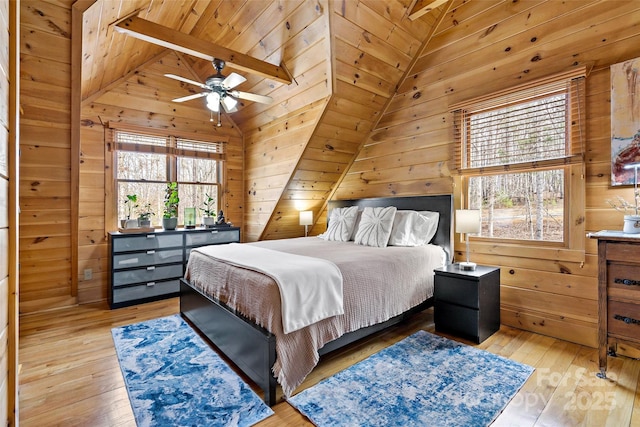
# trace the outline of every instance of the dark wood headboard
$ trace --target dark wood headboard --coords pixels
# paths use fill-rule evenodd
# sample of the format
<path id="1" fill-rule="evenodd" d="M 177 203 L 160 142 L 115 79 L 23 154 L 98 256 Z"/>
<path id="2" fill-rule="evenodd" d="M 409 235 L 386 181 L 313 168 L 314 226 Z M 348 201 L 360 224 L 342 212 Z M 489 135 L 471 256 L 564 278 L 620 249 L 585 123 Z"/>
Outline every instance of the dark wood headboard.
<path id="1" fill-rule="evenodd" d="M 440 216 L 437 230 L 432 243 L 443 247 L 447 255 L 447 263 L 453 263 L 453 200 L 452 195 L 434 195 L 432 196 L 398 197 L 343 200 L 332 200 L 328 202 L 328 218 L 332 209 L 336 208 L 352 206 L 365 207 L 379 207 L 394 206 L 399 209 L 404 210 L 429 211 L 439 212 Z"/>

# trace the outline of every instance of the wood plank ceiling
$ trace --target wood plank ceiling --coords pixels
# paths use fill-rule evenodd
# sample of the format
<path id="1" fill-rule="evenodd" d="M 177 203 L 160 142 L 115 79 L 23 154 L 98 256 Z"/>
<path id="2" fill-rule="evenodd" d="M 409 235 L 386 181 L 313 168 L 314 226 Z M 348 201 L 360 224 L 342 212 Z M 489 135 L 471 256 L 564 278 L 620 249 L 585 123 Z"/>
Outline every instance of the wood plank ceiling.
<path id="1" fill-rule="evenodd" d="M 274 103 L 267 105 L 242 101 L 238 112 L 230 114 L 227 123 L 236 124 L 245 138 L 245 185 L 244 218 L 245 240 L 300 236 L 297 209 L 314 210 L 314 218 L 318 218 L 330 196 L 395 93 L 407 71 L 422 49 L 443 9 L 451 7 L 447 2 L 433 11 L 431 2 L 417 2 L 410 0 L 269 0 L 201 0 L 179 1 L 137 0 L 98 0 L 83 13 L 81 92 L 84 106 L 96 100 L 172 52 L 164 47 L 117 32 L 116 24 L 129 16 L 135 16 L 194 37 L 275 65 L 283 64 L 293 77 L 293 83 L 288 85 L 256 74 L 237 70 L 229 62 L 227 72 L 236 71 L 248 80 L 237 89 L 273 97 Z M 210 62 L 182 53 L 177 54 L 192 73 L 185 78 L 202 81 L 214 72 Z M 168 93 L 197 93 L 200 88 L 167 79 Z M 172 102 L 169 98 L 157 100 L 171 108 Z M 203 105 L 203 99 L 188 101 L 193 106 Z"/>

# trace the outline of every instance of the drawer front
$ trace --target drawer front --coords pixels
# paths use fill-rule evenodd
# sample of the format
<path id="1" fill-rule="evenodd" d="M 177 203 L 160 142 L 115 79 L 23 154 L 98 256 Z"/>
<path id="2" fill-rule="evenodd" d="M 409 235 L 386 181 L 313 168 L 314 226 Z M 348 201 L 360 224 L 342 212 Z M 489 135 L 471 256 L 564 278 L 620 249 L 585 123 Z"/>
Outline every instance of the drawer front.
<path id="1" fill-rule="evenodd" d="M 151 249 L 144 252 L 121 254 L 113 256 L 113 268 L 117 269 L 137 267 L 180 262 L 182 262 L 183 253 L 182 249 L 162 250 L 155 250 Z"/>
<path id="2" fill-rule="evenodd" d="M 474 280 L 466 280 L 453 277 L 443 276 L 436 274 L 435 279 L 435 287 L 434 294 L 436 301 L 443 301 L 465 306 L 470 308 L 477 309 L 479 308 L 478 288 L 478 282 Z"/>
<path id="3" fill-rule="evenodd" d="M 168 294 L 179 292 L 180 286 L 179 280 L 170 280 L 172 281 L 159 282 L 152 284 L 145 284 L 113 289 L 113 303 L 116 304 L 139 299 L 155 297 Z"/>
<path id="4" fill-rule="evenodd" d="M 640 265 L 635 265 L 612 263 L 607 266 L 608 294 L 610 298 L 633 300 L 640 303 Z"/>
<path id="5" fill-rule="evenodd" d="M 436 301 L 434 309 L 434 318 L 436 330 L 456 334 L 467 337 L 477 337 L 479 325 L 479 311 L 472 309 L 440 301 Z"/>
<path id="6" fill-rule="evenodd" d="M 606 256 L 607 260 L 612 261 L 620 261 L 632 263 L 640 263 L 640 252 L 637 245 L 632 243 L 607 243 L 606 248 Z"/>
<path id="7" fill-rule="evenodd" d="M 175 264 L 177 265 L 153 266 L 149 266 L 145 268 L 117 271 L 113 273 L 113 285 L 114 287 L 137 283 L 149 283 L 165 279 L 178 278 L 182 277 L 183 273 L 183 264 Z"/>
<path id="8" fill-rule="evenodd" d="M 190 232 L 185 235 L 186 239 L 186 246 L 201 246 L 205 245 L 227 243 L 234 242 L 238 242 L 240 237 L 240 231 L 236 229 L 237 230 L 208 230 L 200 232 Z"/>
<path id="9" fill-rule="evenodd" d="M 608 332 L 617 336 L 621 336 L 636 341 L 640 341 L 640 304 L 627 303 L 616 301 L 608 301 Z"/>
<path id="10" fill-rule="evenodd" d="M 121 237 L 113 237 L 113 251 L 118 252 L 155 249 L 175 247 L 181 247 L 183 238 L 181 233 L 171 234 L 159 234 L 150 233 L 140 235 Z"/>

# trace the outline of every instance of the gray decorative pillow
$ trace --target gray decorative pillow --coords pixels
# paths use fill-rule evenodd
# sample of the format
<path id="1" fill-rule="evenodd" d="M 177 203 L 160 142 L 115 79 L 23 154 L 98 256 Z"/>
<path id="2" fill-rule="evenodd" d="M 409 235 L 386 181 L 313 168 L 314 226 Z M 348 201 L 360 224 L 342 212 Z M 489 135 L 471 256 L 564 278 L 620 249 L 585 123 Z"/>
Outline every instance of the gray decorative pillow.
<path id="1" fill-rule="evenodd" d="M 332 209 L 329 218 L 329 222 L 327 231 L 319 236 L 325 240 L 332 241 L 349 241 L 352 235 L 358 211 L 358 206 L 353 206 L 349 207 Z"/>
<path id="2" fill-rule="evenodd" d="M 362 213 L 359 225 L 356 232 L 355 241 L 356 244 L 378 247 L 386 247 L 390 236 L 396 211 L 396 207 L 391 206 L 382 208 L 380 207 L 373 208 L 369 207 L 365 207 Z"/>

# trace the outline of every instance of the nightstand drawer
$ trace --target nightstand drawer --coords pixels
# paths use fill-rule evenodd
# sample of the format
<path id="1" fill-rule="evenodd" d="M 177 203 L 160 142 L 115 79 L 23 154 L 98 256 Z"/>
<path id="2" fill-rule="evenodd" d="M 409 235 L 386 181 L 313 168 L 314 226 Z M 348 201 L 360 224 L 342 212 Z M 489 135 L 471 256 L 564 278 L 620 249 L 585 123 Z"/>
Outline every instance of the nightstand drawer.
<path id="1" fill-rule="evenodd" d="M 144 252 L 131 253 L 115 255 L 113 257 L 113 268 L 116 269 L 128 268 L 155 265 L 182 262 L 183 251 L 180 247 L 179 249 L 165 250 L 148 250 Z"/>
<path id="2" fill-rule="evenodd" d="M 634 341 L 640 341 L 640 304 L 627 303 L 615 301 L 608 301 L 608 332 L 613 335 L 620 337 L 625 337 Z"/>
<path id="3" fill-rule="evenodd" d="M 436 300 L 434 310 L 434 319 L 436 327 L 436 331 L 447 332 L 474 339 L 478 339 L 479 319 L 479 310 L 464 307 Z"/>
<path id="4" fill-rule="evenodd" d="M 183 266 L 180 262 L 180 264 L 160 266 L 150 266 L 146 268 L 139 269 L 125 270 L 117 271 L 113 273 L 113 286 L 115 287 L 137 283 L 148 283 L 158 281 L 163 279 L 180 278 L 183 274 Z"/>
<path id="5" fill-rule="evenodd" d="M 453 303 L 475 309 L 479 309 L 478 286 L 478 281 L 461 279 L 454 277 L 447 277 L 436 275 L 435 279 L 437 284 L 435 287 L 434 294 L 436 301 L 453 302 Z"/>
<path id="6" fill-rule="evenodd" d="M 146 233 L 148 234 L 113 238 L 113 252 L 118 252 L 155 249 L 161 248 L 178 247 L 182 247 L 183 243 L 183 237 L 181 233 L 168 234 L 154 233 Z"/>
<path id="7" fill-rule="evenodd" d="M 154 282 L 147 284 L 117 288 L 113 290 L 113 304 L 117 304 L 146 298 L 151 298 L 179 292 L 180 286 L 179 279 L 161 282 Z"/>
<path id="8" fill-rule="evenodd" d="M 230 230 L 208 230 L 200 232 L 191 232 L 185 235 L 186 239 L 185 246 L 201 246 L 205 245 L 226 243 L 233 242 L 238 242 L 240 238 L 240 233 L 239 229 L 232 229 Z"/>

